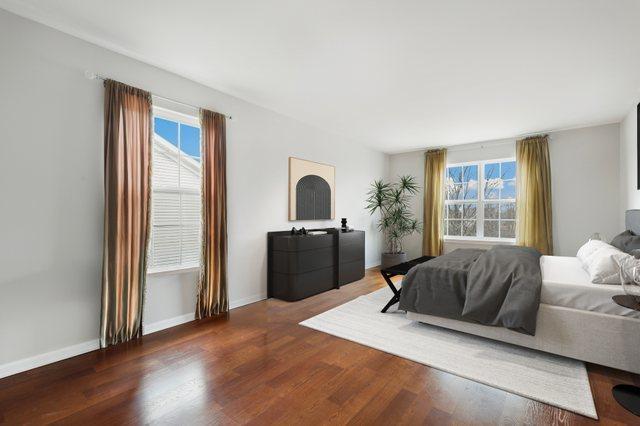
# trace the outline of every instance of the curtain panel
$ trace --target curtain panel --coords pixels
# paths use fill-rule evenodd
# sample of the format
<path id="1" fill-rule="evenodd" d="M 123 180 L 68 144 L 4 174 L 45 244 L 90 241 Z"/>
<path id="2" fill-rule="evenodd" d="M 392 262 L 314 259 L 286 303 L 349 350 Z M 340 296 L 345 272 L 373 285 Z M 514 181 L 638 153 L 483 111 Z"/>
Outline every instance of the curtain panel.
<path id="1" fill-rule="evenodd" d="M 144 300 L 146 273 L 146 257 L 148 244 L 150 216 L 150 180 L 152 124 L 151 93 L 108 79 L 105 83 L 104 116 L 104 228 L 100 344 L 104 347 L 133 339 L 142 335 L 142 312 Z"/>
<path id="2" fill-rule="evenodd" d="M 553 255 L 552 214 L 551 179 L 550 160 L 548 142 L 548 135 L 530 137 L 517 141 L 516 148 L 517 179 L 516 240 L 518 245 L 534 247 L 544 255 Z"/>
<path id="3" fill-rule="evenodd" d="M 442 255 L 444 248 L 443 234 L 444 218 L 445 182 L 446 158 L 446 150 L 444 149 L 426 151 L 425 156 L 424 204 L 424 208 L 423 251 L 423 255 L 434 256 Z"/>
<path id="4" fill-rule="evenodd" d="M 198 287 L 196 309 L 196 319 L 212 316 L 227 312 L 229 308 L 227 284 L 227 208 L 226 185 L 226 132 L 224 115 L 206 110 L 201 110 L 200 116 L 201 122 L 202 190 L 202 262 Z"/>

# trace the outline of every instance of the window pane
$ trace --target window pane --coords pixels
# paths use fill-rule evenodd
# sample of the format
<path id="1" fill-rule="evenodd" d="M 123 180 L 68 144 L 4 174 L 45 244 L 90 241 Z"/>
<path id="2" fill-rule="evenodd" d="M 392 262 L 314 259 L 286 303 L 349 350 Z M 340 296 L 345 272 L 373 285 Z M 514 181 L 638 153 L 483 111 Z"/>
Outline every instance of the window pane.
<path id="1" fill-rule="evenodd" d="M 464 199 L 469 200 L 477 200 L 478 198 L 478 188 L 477 181 L 470 181 L 468 182 L 463 184 L 464 188 Z"/>
<path id="2" fill-rule="evenodd" d="M 180 148 L 182 152 L 183 152 L 192 159 L 199 162 L 200 160 L 200 132 L 199 128 L 190 126 L 189 125 L 181 124 L 180 133 Z"/>
<path id="3" fill-rule="evenodd" d="M 510 162 L 505 162 L 501 163 L 501 178 L 505 180 L 514 179 L 515 179 L 516 175 L 516 165 L 515 161 L 508 161 Z"/>
<path id="4" fill-rule="evenodd" d="M 185 226 L 182 230 L 182 264 L 194 264 L 199 263 L 201 254 L 200 231 L 199 226 Z"/>
<path id="5" fill-rule="evenodd" d="M 461 207 L 463 207 L 459 204 L 449 204 L 447 207 L 448 214 L 448 218 L 451 219 L 458 219 L 462 217 L 462 211 Z"/>
<path id="6" fill-rule="evenodd" d="M 499 204 L 497 203 L 488 203 L 484 204 L 484 218 L 487 219 L 498 219 L 499 217 Z"/>
<path id="7" fill-rule="evenodd" d="M 153 200 L 153 223 L 158 226 L 173 225 L 179 226 L 180 222 L 180 194 L 177 192 L 166 192 L 156 191 L 152 194 Z"/>
<path id="8" fill-rule="evenodd" d="M 448 178 L 454 183 L 461 183 L 462 181 L 462 167 L 460 166 L 458 167 L 452 167 L 447 169 L 448 171 Z"/>
<path id="9" fill-rule="evenodd" d="M 493 179 L 500 178 L 500 164 L 498 163 L 487 163 L 484 167 L 484 179 L 487 180 Z"/>
<path id="10" fill-rule="evenodd" d="M 500 218 L 503 219 L 515 219 L 515 203 L 513 202 L 503 202 L 500 206 Z"/>
<path id="11" fill-rule="evenodd" d="M 515 238 L 515 221 L 511 220 L 501 220 L 500 223 L 500 237 L 503 238 Z"/>
<path id="12" fill-rule="evenodd" d="M 462 221 L 460 220 L 449 220 L 448 223 L 448 235 L 456 236 L 460 236 L 461 235 Z"/>
<path id="13" fill-rule="evenodd" d="M 463 218 L 468 219 L 475 219 L 477 215 L 477 204 L 473 203 L 468 203 L 463 205 Z"/>
<path id="14" fill-rule="evenodd" d="M 179 169 L 178 164 L 178 159 L 176 155 L 176 151 L 169 142 L 155 137 L 154 142 L 152 172 L 152 183 L 154 189 L 165 188 L 172 188 L 177 189 L 179 185 L 178 178 Z"/>
<path id="15" fill-rule="evenodd" d="M 181 155 L 180 182 L 180 187 L 184 189 L 192 190 L 198 192 L 201 185 L 201 178 L 200 163 L 197 161 L 186 155 Z"/>
<path id="16" fill-rule="evenodd" d="M 500 193 L 500 189 L 502 185 L 502 180 L 498 178 L 495 179 L 485 180 L 484 199 L 499 199 Z"/>
<path id="17" fill-rule="evenodd" d="M 201 195 L 198 193 L 183 193 L 181 201 L 182 201 L 182 224 L 185 225 L 195 226 L 199 226 L 201 219 Z"/>
<path id="18" fill-rule="evenodd" d="M 178 123 L 161 118 L 155 117 L 154 120 L 154 132 L 161 137 L 176 147 L 180 146 L 179 145 L 178 138 Z"/>
<path id="19" fill-rule="evenodd" d="M 515 183 L 514 179 L 509 181 L 504 181 L 504 183 L 503 187 L 501 191 L 501 199 L 515 199 L 516 195 L 516 190 Z"/>
<path id="20" fill-rule="evenodd" d="M 485 220 L 484 223 L 484 237 L 493 238 L 498 238 L 499 236 L 499 221 L 497 220 Z"/>
<path id="21" fill-rule="evenodd" d="M 152 231 L 153 233 L 153 253 L 154 257 L 153 262 L 153 266 L 172 266 L 180 264 L 180 228 L 177 224 L 176 226 L 154 226 Z"/>
<path id="22" fill-rule="evenodd" d="M 462 184 L 453 184 L 449 183 L 447 186 L 447 199 L 452 200 L 462 200 L 463 198 L 463 188 Z"/>
<path id="23" fill-rule="evenodd" d="M 476 228 L 476 220 L 464 220 L 463 223 L 463 236 L 471 236 L 475 237 L 477 235 Z"/>
<path id="24" fill-rule="evenodd" d="M 478 177 L 478 166 L 476 165 L 473 165 L 469 166 L 464 166 L 463 169 L 463 181 L 466 182 L 476 181 L 477 183 Z"/>

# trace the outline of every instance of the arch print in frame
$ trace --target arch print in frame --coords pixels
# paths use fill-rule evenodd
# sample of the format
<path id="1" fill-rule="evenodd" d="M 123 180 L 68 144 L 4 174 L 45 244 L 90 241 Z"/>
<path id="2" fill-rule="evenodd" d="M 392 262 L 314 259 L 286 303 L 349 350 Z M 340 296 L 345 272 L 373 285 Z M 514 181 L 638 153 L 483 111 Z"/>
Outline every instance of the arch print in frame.
<path id="1" fill-rule="evenodd" d="M 293 157 L 289 157 L 289 220 L 312 220 L 335 219 L 335 166 L 314 162 Z"/>

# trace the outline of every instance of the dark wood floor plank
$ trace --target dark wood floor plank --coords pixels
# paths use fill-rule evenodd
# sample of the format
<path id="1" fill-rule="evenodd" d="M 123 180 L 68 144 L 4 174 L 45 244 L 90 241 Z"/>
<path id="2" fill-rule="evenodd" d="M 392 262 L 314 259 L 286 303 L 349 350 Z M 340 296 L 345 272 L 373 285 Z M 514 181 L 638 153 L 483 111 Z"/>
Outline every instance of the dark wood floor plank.
<path id="1" fill-rule="evenodd" d="M 384 282 L 377 271 L 369 270 L 362 281 L 294 303 L 271 299 L 236 309 L 227 316 L 190 323 L 149 335 L 137 341 L 86 354 L 0 380 L 0 424 L 72 424 L 85 425 L 190 424 L 479 424 L 528 425 L 547 424 L 578 425 L 598 423 L 591 419 L 448 374 L 395 356 L 298 325 L 301 321 L 384 286 Z M 587 365 L 601 424 L 639 424 L 639 419 L 621 408 L 611 396 L 611 386 L 620 383 L 640 383 L 639 376 L 599 366 Z"/>

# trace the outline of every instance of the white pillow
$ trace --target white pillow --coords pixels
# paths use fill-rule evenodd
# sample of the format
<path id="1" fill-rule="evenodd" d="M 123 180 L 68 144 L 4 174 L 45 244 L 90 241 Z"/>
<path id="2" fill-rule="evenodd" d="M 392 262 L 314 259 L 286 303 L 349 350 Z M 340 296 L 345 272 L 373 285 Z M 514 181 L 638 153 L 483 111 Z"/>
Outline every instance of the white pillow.
<path id="1" fill-rule="evenodd" d="M 576 255 L 577 258 L 582 262 L 584 269 L 588 269 L 587 264 L 587 258 L 593 254 L 597 250 L 603 247 L 609 245 L 604 242 L 600 240 L 594 240 L 590 240 L 582 246 L 581 246 Z"/>
<path id="2" fill-rule="evenodd" d="M 621 284 L 619 269 L 619 263 L 626 257 L 631 256 L 614 247 L 606 243 L 586 258 L 586 268 L 590 276 L 592 283 L 603 284 Z"/>

